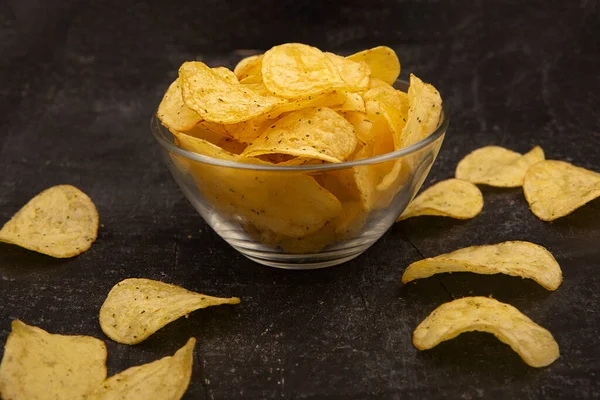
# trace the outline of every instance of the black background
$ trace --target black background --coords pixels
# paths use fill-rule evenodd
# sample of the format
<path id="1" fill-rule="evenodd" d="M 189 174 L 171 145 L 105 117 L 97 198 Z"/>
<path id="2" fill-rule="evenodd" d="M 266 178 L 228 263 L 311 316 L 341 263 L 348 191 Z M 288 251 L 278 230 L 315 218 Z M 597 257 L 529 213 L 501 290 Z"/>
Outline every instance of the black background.
<path id="1" fill-rule="evenodd" d="M 282 271 L 254 264 L 235 252 L 206 225 L 181 193 L 162 162 L 148 126 L 151 115 L 181 62 L 194 59 L 231 67 L 243 54 L 284 42 L 301 41 L 332 51 L 348 52 L 381 44 L 392 46 L 401 57 L 403 79 L 411 72 L 436 85 L 452 109 L 449 133 L 426 184 L 451 177 L 458 160 L 474 148 L 496 143 L 522 153 L 539 144 L 549 157 L 600 171 L 600 144 L 598 24 L 600 7 L 598 1 L 356 1 L 230 1 L 85 1 L 2 0 L 0 6 L 0 222 L 4 222 L 29 199 L 52 184 L 72 183 L 89 194 L 99 209 L 102 226 L 91 250 L 71 260 L 58 260 L 0 244 L 0 349 L 9 333 L 11 320 L 17 318 L 55 333 L 94 335 L 107 341 L 109 374 L 173 353 L 192 335 L 198 338 L 192 379 L 186 399 L 286 398 L 372 399 L 428 398 L 600 398 L 600 204 L 598 199 L 555 223 L 541 222 L 529 211 L 521 190 L 484 188 L 484 213 L 467 222 L 425 216 L 398 223 L 364 255 L 342 266 L 311 272 Z M 411 330 L 440 303 L 467 295 L 489 295 L 514 305 L 554 334 L 562 353 L 558 361 L 543 370 L 527 367 L 511 349 L 488 334 L 468 333 L 423 353 L 411 347 Z M 208 294 L 241 297 L 242 304 L 202 310 L 169 325 L 138 346 L 118 345 L 105 337 L 97 324 L 98 311 L 110 287 L 127 276 L 159 279 Z M 442 275 L 404 286 L 399 279 L 409 262 L 466 246 L 506 240 L 529 240 L 550 248 L 563 268 L 564 284 L 552 294 L 531 281 L 503 276 Z"/>

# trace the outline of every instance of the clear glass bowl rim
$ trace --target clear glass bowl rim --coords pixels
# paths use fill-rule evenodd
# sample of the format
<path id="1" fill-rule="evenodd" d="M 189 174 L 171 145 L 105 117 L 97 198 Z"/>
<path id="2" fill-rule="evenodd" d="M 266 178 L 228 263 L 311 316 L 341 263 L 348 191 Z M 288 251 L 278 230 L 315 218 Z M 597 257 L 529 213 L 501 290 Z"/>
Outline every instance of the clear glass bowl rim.
<path id="1" fill-rule="evenodd" d="M 284 166 L 251 164 L 220 159 L 181 149 L 166 137 L 166 133 L 172 138 L 171 132 L 161 124 L 155 112 L 151 120 L 151 128 L 153 135 L 160 145 L 170 152 L 194 161 L 206 164 L 231 168 L 251 170 L 272 171 L 303 172 L 337 170 L 352 167 L 375 164 L 392 160 L 406 156 L 415 153 L 431 144 L 446 132 L 449 122 L 447 105 L 443 101 L 442 106 L 441 120 L 436 130 L 428 136 L 420 141 L 410 146 L 388 153 L 374 157 L 353 161 L 337 163 L 313 165 L 297 166 Z M 394 86 L 398 85 L 408 89 L 409 82 L 402 80 L 397 80 Z"/>

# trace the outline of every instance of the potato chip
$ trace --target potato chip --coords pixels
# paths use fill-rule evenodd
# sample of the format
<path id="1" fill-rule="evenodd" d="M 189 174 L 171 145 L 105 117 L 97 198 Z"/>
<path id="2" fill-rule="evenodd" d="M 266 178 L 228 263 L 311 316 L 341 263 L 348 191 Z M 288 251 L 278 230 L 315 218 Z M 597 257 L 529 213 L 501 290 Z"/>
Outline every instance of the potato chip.
<path id="1" fill-rule="evenodd" d="M 492 245 L 476 246 L 464 248 L 453 252 L 422 260 L 412 263 L 405 271 L 402 278 L 403 284 L 416 279 L 426 278 L 438 273 L 467 272 L 490 275 L 499 273 L 512 276 L 517 276 L 534 280 L 548 290 L 556 290 L 562 282 L 562 272 L 560 266 L 550 252 L 543 247 L 529 242 L 517 241 L 510 241 Z"/>
<path id="2" fill-rule="evenodd" d="M 420 350 L 430 349 L 442 342 L 454 338 L 463 332 L 478 331 L 491 333 L 504 343 L 508 344 L 527 364 L 533 367 L 544 367 L 554 362 L 560 355 L 558 345 L 549 331 L 538 325 L 514 307 L 487 297 L 466 297 L 443 304 L 432 312 L 415 330 L 413 334 L 413 345 Z"/>
<path id="3" fill-rule="evenodd" d="M 525 197 L 532 212 L 540 219 L 546 221 L 551 221 L 567 215 L 600 196 L 600 173 L 578 167 L 566 162 L 551 160 L 545 160 L 537 163 L 529 168 L 525 176 L 523 186 Z"/>
<path id="4" fill-rule="evenodd" d="M 185 62 L 179 70 L 183 99 L 186 106 L 200 115 L 204 120 L 217 123 L 230 124 L 246 121 L 266 113 L 279 104 L 286 101 L 274 96 L 262 96 L 249 89 L 244 85 L 232 83 L 201 62 Z"/>
<path id="5" fill-rule="evenodd" d="M 106 365 L 107 351 L 103 342 L 92 337 L 51 334 L 37 327 L 28 325 L 15 319 L 12 323 L 12 330 L 6 342 L 4 354 L 0 368 L 0 398 L 7 400 L 12 399 L 42 400 L 49 399 L 84 399 L 105 380 L 107 372 Z"/>
<path id="6" fill-rule="evenodd" d="M 261 71 L 263 54 L 258 55 L 253 55 L 240 60 L 234 69 L 234 73 L 239 81 L 242 83 L 258 83 L 262 82 L 262 75 Z"/>
<path id="7" fill-rule="evenodd" d="M 221 66 L 219 67 L 211 68 L 213 72 L 214 72 L 228 82 L 232 84 L 239 84 L 239 82 L 234 72 L 225 67 Z"/>
<path id="8" fill-rule="evenodd" d="M 342 114 L 346 120 L 350 122 L 354 126 L 357 139 L 363 144 L 365 144 L 372 139 L 373 121 L 369 120 L 365 112 L 348 112 L 344 111 Z"/>
<path id="9" fill-rule="evenodd" d="M 456 178 L 466 180 L 478 184 L 484 184 L 499 187 L 518 187 L 522 186 L 525 174 L 530 166 L 540 161 L 544 160 L 544 151 L 538 146 L 534 147 L 533 149 L 524 155 L 496 146 L 487 146 L 478 149 L 470 153 L 459 162 L 456 169 Z"/>
<path id="10" fill-rule="evenodd" d="M 0 241 L 17 245 L 21 247 L 57 258 L 64 258 L 73 257 L 88 250 L 97 237 L 99 218 L 95 205 L 87 195 L 75 187 L 68 185 L 58 185 L 45 190 L 32 199 L 11 218 L 0 230 Z"/>
<path id="11" fill-rule="evenodd" d="M 409 97 L 406 93 L 399 91 L 382 81 L 373 78 L 371 88 L 363 94 L 364 99 L 370 107 L 369 112 L 374 114 L 380 113 L 387 122 L 393 135 L 394 149 L 398 150 L 404 145 L 403 140 L 403 130 L 407 123 L 407 119 L 409 115 Z"/>
<path id="12" fill-rule="evenodd" d="M 367 89 L 369 85 L 371 72 L 369 66 L 363 61 L 355 61 L 332 53 L 326 52 L 325 54 L 333 63 L 337 69 L 346 85 L 351 91 L 363 91 Z"/>
<path id="13" fill-rule="evenodd" d="M 263 82 L 270 92 L 285 98 L 291 98 L 304 97 L 332 90 L 336 88 L 351 90 L 342 78 L 335 65 L 325 54 L 315 47 L 297 43 L 290 43 L 273 47 L 265 53 L 262 62 L 262 74 Z"/>
<path id="14" fill-rule="evenodd" d="M 195 338 L 190 338 L 187 343 L 172 356 L 167 356 L 153 362 L 130 368 L 109 378 L 93 393 L 86 399 L 93 400 L 118 400 L 122 399 L 133 400 L 144 400 L 148 399 L 159 400 L 177 400 L 182 398 L 188 387 L 192 373 L 194 347 L 196 342 Z"/>
<path id="15" fill-rule="evenodd" d="M 400 73 L 400 63 L 396 54 L 393 49 L 385 46 L 381 46 L 362 51 L 349 56 L 346 58 L 357 62 L 364 61 L 370 68 L 372 78 L 377 78 L 391 85 L 397 80 Z"/>
<path id="16" fill-rule="evenodd" d="M 109 293 L 101 308 L 99 318 L 101 328 L 106 335 L 117 342 L 125 344 L 136 344 L 141 342 L 157 331 L 171 322 L 198 309 L 225 304 L 238 304 L 241 300 L 235 297 L 229 298 L 219 298 L 189 291 L 181 287 L 153 280 L 138 278 L 130 278 L 122 281 L 115 285 Z"/>
<path id="17" fill-rule="evenodd" d="M 345 101 L 338 106 L 332 108 L 337 112 L 354 112 L 365 113 L 366 109 L 365 106 L 365 102 L 363 98 L 359 93 L 351 92 L 342 92 L 345 97 Z"/>
<path id="18" fill-rule="evenodd" d="M 353 126 L 337 113 L 326 107 L 320 108 L 307 108 L 290 113 L 275 122 L 247 147 L 243 154 L 247 157 L 254 157 L 266 154 L 285 154 L 307 158 L 313 158 L 335 163 L 344 161 L 354 151 L 357 142 Z"/>
<path id="19" fill-rule="evenodd" d="M 408 92 L 409 107 L 408 118 L 404 127 L 401 140 L 399 144 L 400 148 L 407 147 L 424 139 L 431 134 L 437 129 L 441 117 L 442 105 L 442 101 L 439 93 L 432 85 L 425 83 L 413 74 L 410 74 L 410 84 Z"/>
<path id="20" fill-rule="evenodd" d="M 469 182 L 457 179 L 449 179 L 437 183 L 420 193 L 407 207 L 403 213 L 399 218 L 398 221 L 413 217 L 426 215 L 435 216 L 442 216 L 460 219 L 466 219 L 473 218 L 480 213 L 483 207 L 483 196 L 480 190 L 473 184 Z"/>
<path id="21" fill-rule="evenodd" d="M 187 131 L 195 127 L 202 119 L 200 115 L 188 108 L 183 100 L 179 77 L 170 85 L 161 102 L 156 115 L 167 128 L 182 132 Z"/>

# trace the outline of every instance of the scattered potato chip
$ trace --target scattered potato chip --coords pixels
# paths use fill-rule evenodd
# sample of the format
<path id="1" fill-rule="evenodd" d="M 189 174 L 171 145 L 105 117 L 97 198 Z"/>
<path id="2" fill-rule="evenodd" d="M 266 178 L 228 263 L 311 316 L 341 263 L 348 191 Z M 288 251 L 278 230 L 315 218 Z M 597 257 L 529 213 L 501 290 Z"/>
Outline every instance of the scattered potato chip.
<path id="1" fill-rule="evenodd" d="M 364 61 L 370 68 L 372 77 L 379 79 L 391 85 L 397 80 L 400 73 L 400 63 L 396 54 L 393 49 L 385 46 L 381 46 L 362 51 L 349 56 L 347 58 L 356 62 Z"/>
<path id="2" fill-rule="evenodd" d="M 229 298 L 223 298 L 213 297 L 189 291 L 181 287 L 153 280 L 138 278 L 130 278 L 120 282 L 112 288 L 101 308 L 99 317 L 100 325 L 104 333 L 116 342 L 127 344 L 138 344 L 166 325 L 193 311 L 211 306 L 226 304 L 238 304 L 241 300 L 235 297 Z"/>
<path id="3" fill-rule="evenodd" d="M 508 344 L 529 365 L 533 367 L 542 367 L 552 364 L 559 356 L 559 348 L 551 333 L 535 323 L 513 306 L 485 297 L 466 297 L 443 304 L 432 312 L 415 330 L 413 334 L 413 345 L 420 350 L 431 349 L 441 342 L 454 338 L 463 332 L 478 331 L 491 333 L 504 343 Z"/>
<path id="4" fill-rule="evenodd" d="M 512 276 L 517 276 L 534 280 L 548 290 L 556 290 L 562 282 L 562 272 L 558 263 L 549 251 L 543 247 L 529 242 L 517 241 L 510 241 L 492 245 L 476 246 L 464 248 L 453 252 L 422 260 L 412 263 L 405 271 L 402 278 L 403 284 L 416 279 L 426 278 L 438 273 L 469 272 L 488 275 L 501 273 Z"/>
<path id="5" fill-rule="evenodd" d="M 6 342 L 4 354 L 0 368 L 0 398 L 8 400 L 17 399 L 37 400 L 54 399 L 84 399 L 103 382 L 107 375 L 106 365 L 107 351 L 103 342 L 92 337 L 51 334 L 37 327 L 28 325 L 15 319 L 12 323 L 12 330 Z"/>
<path id="6" fill-rule="evenodd" d="M 363 61 L 355 61 L 332 53 L 326 52 L 325 55 L 332 61 L 349 89 L 353 91 L 363 91 L 367 89 L 369 85 L 371 72 L 369 66 Z"/>
<path id="7" fill-rule="evenodd" d="M 544 151 L 538 146 L 534 147 L 531 151 L 523 155 L 498 146 L 487 146 L 478 149 L 470 153 L 459 162 L 456 169 L 456 178 L 469 181 L 478 184 L 484 184 L 499 187 L 518 187 L 522 186 L 524 177 L 529 167 L 538 162 L 544 160 Z"/>
<path id="8" fill-rule="evenodd" d="M 399 218 L 398 221 L 413 217 L 425 215 L 442 216 L 460 219 L 466 219 L 473 218 L 480 213 L 483 207 L 483 196 L 480 190 L 473 184 L 469 182 L 457 179 L 449 179 L 437 183 L 425 190 L 414 199 Z"/>
<path id="9" fill-rule="evenodd" d="M 540 220 L 551 221 L 567 215 L 600 196 L 600 173 L 578 167 L 566 162 L 551 160 L 545 160 L 537 163 L 529 168 L 525 176 L 523 186 L 525 196 L 531 210 Z"/>
<path id="10" fill-rule="evenodd" d="M 17 245 L 21 247 L 57 258 L 66 258 L 73 257 L 88 250 L 97 237 L 99 218 L 95 205 L 87 195 L 75 187 L 68 185 L 58 185 L 45 190 L 32 199 L 7 222 L 0 231 L 0 241 Z"/>
<path id="11" fill-rule="evenodd" d="M 296 98 L 330 91 L 337 88 L 351 90 L 342 78 L 335 65 L 325 54 L 315 47 L 297 43 L 290 43 L 273 47 L 265 53 L 262 62 L 262 76 L 264 85 L 273 93 L 284 98 Z"/>
<path id="12" fill-rule="evenodd" d="M 190 338 L 187 343 L 172 356 L 167 356 L 153 362 L 130 368 L 109 378 L 93 393 L 86 399 L 93 400 L 118 400 L 122 399 L 133 400 L 144 400 L 148 399 L 159 400 L 177 400 L 182 398 L 188 387 L 192 373 L 194 347 L 196 342 L 195 338 Z"/>
<path id="13" fill-rule="evenodd" d="M 188 108 L 184 103 L 179 78 L 170 85 L 161 102 L 158 109 L 157 115 L 163 124 L 170 129 L 182 132 L 187 131 L 195 127 L 201 120 L 200 115 Z"/>
<path id="14" fill-rule="evenodd" d="M 179 68 L 179 74 L 184 102 L 187 107 L 196 112 L 206 121 L 218 123 L 231 124 L 246 121 L 259 116 L 268 112 L 278 104 L 285 102 L 285 100 L 272 96 L 262 96 L 249 89 L 244 85 L 232 83 L 201 62 L 186 62 Z"/>
<path id="15" fill-rule="evenodd" d="M 263 54 L 259 55 L 254 55 L 247 57 L 243 59 L 238 63 L 234 69 L 234 72 L 238 80 L 242 83 L 262 83 L 262 76 L 261 71 Z"/>

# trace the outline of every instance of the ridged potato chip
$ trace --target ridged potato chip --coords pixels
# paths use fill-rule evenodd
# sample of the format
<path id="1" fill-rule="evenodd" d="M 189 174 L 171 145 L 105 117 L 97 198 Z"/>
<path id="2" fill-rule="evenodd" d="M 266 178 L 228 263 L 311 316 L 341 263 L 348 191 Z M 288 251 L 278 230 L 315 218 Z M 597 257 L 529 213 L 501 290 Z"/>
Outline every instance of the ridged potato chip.
<path id="1" fill-rule="evenodd" d="M 182 132 L 190 130 L 196 126 L 202 119 L 199 114 L 187 107 L 183 100 L 179 77 L 168 88 L 158 108 L 157 115 L 163 124 L 170 129 Z"/>
<path id="2" fill-rule="evenodd" d="M 277 105 L 286 101 L 274 96 L 263 96 L 258 94 L 244 85 L 238 83 L 234 83 L 200 62 L 186 62 L 179 68 L 179 76 L 184 102 L 187 107 L 196 112 L 206 121 L 218 123 L 229 124 L 243 122 L 267 113 Z"/>
<path id="3" fill-rule="evenodd" d="M 315 47 L 297 43 L 290 43 L 273 47 L 264 54 L 261 71 L 263 82 L 269 91 L 278 96 L 288 98 L 304 97 L 333 90 L 337 88 L 351 90 L 341 76 L 334 63 L 325 54 Z"/>
<path id="4" fill-rule="evenodd" d="M 529 242 L 517 241 L 510 241 L 497 244 L 468 247 L 453 252 L 422 260 L 412 263 L 405 271 L 402 278 L 403 284 L 416 279 L 426 278 L 438 273 L 467 272 L 490 275 L 497 274 L 502 274 L 524 278 L 532 279 L 548 290 L 554 291 L 559 287 L 562 281 L 562 272 L 558 263 L 549 251 L 543 247 Z"/>
<path id="5" fill-rule="evenodd" d="M 567 215 L 600 196 L 600 173 L 578 167 L 566 162 L 551 160 L 546 160 L 537 163 L 529 168 L 524 179 L 523 186 L 525 197 L 532 212 L 540 219 L 546 221 L 551 221 Z"/>
<path id="6" fill-rule="evenodd" d="M 130 278 L 117 283 L 110 291 L 100 310 L 99 319 L 100 325 L 104 333 L 114 341 L 125 344 L 138 344 L 166 325 L 193 311 L 211 306 L 227 304 L 238 304 L 241 300 L 235 297 L 229 298 L 219 298 L 189 291 L 179 286 L 142 278 Z"/>
<path id="7" fill-rule="evenodd" d="M 261 71 L 263 54 L 258 55 L 253 55 L 240 60 L 233 70 L 235 74 L 240 83 L 262 83 L 262 75 Z"/>
<path id="8" fill-rule="evenodd" d="M 106 364 L 107 353 L 104 342 L 89 336 L 69 336 L 49 333 L 37 327 L 28 325 L 16 319 L 12 323 L 12 330 L 6 342 L 4 353 L 0 367 L 0 398 L 7 400 L 18 399 L 36 400 L 55 399 L 84 399 L 103 382 L 107 374 Z"/>
<path id="9" fill-rule="evenodd" d="M 332 53 L 326 52 L 325 54 L 333 63 L 337 69 L 346 85 L 347 88 L 352 91 L 364 91 L 369 87 L 371 70 L 368 65 L 362 61 L 355 61 Z"/>
<path id="10" fill-rule="evenodd" d="M 437 183 L 420 193 L 407 207 L 403 213 L 398 219 L 398 221 L 413 217 L 426 215 L 435 216 L 442 216 L 460 219 L 466 219 L 473 218 L 480 213 L 483 207 L 483 196 L 480 190 L 473 184 L 469 182 L 457 179 L 449 179 Z"/>
<path id="11" fill-rule="evenodd" d="M 550 365 L 560 356 L 558 345 L 550 332 L 537 324 L 512 306 L 487 297 L 466 297 L 443 304 L 432 312 L 415 330 L 413 334 L 413 345 L 420 350 L 430 349 L 442 342 L 454 338 L 463 332 L 476 331 L 491 333 L 504 343 L 508 344 L 527 364 L 533 367 L 544 367 Z"/>
<path id="12" fill-rule="evenodd" d="M 456 169 L 456 178 L 466 180 L 478 184 L 484 184 L 497 187 L 518 187 L 522 186 L 524 177 L 529 167 L 538 162 L 544 160 L 544 151 L 538 146 L 534 147 L 531 151 L 523 155 L 498 146 L 487 146 L 478 149 L 470 153 L 459 162 Z"/>
<path id="13" fill-rule="evenodd" d="M 172 356 L 167 356 L 150 363 L 132 367 L 109 378 L 101 385 L 86 399 L 91 400 L 145 400 L 149 399 L 158 400 L 177 400 L 182 398 L 188 388 L 192 373 L 194 347 L 196 342 L 195 338 L 190 338 L 187 343 Z"/>
<path id="14" fill-rule="evenodd" d="M 31 250 L 57 258 L 67 258 L 76 256 L 88 250 L 97 237 L 99 218 L 95 205 L 87 195 L 75 187 L 68 185 L 58 185 L 45 190 L 32 199 L 11 218 L 0 230 L 0 241 L 13 244 Z"/>
<path id="15" fill-rule="evenodd" d="M 248 146 L 242 155 L 249 157 L 254 157 L 266 154 L 286 154 L 299 157 L 317 159 L 335 163 L 343 162 L 354 151 L 357 142 L 353 126 L 337 113 L 326 107 L 320 108 L 307 108 L 293 112 L 276 121 Z"/>
<path id="16" fill-rule="evenodd" d="M 358 62 L 363 61 L 369 66 L 372 77 L 379 79 L 391 85 L 397 80 L 400 73 L 400 63 L 394 50 L 385 46 L 379 46 L 374 48 L 362 51 L 349 56 L 346 58 Z"/>

